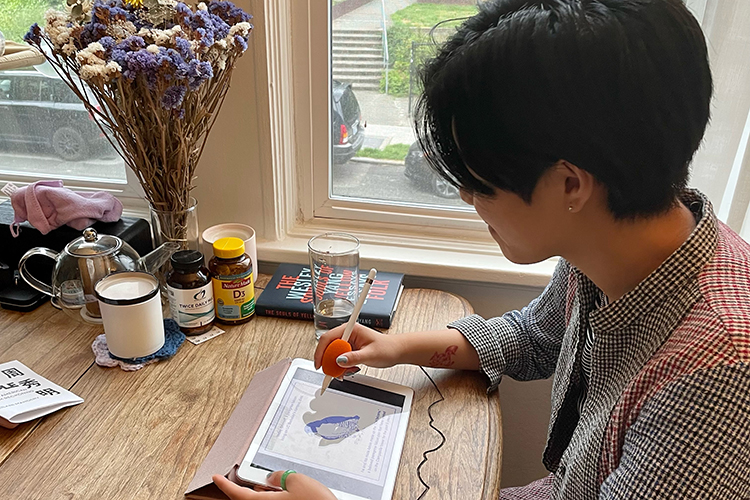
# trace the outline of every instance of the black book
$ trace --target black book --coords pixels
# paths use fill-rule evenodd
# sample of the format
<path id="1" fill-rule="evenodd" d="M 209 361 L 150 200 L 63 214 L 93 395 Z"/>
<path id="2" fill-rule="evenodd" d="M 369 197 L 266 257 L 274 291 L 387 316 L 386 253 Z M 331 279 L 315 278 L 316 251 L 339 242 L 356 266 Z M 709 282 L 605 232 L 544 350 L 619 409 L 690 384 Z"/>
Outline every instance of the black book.
<path id="1" fill-rule="evenodd" d="M 296 319 L 313 320 L 313 313 L 311 275 L 309 266 L 285 263 L 279 265 L 272 278 L 257 298 L 255 310 L 258 315 L 292 318 Z M 378 271 L 359 316 L 358 322 L 368 326 L 380 328 L 389 328 L 403 289 L 403 274 Z M 370 270 L 360 270 L 360 292 Z"/>

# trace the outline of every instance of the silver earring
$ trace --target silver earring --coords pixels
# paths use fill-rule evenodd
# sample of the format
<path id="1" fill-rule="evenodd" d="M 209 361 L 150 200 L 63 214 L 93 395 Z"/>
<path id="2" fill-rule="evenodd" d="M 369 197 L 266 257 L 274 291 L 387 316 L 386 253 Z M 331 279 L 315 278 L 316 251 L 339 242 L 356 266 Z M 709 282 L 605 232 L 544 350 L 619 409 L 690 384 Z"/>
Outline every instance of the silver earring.
<path id="1" fill-rule="evenodd" d="M 573 211 L 573 206 L 569 206 L 568 209 L 569 211 Z"/>

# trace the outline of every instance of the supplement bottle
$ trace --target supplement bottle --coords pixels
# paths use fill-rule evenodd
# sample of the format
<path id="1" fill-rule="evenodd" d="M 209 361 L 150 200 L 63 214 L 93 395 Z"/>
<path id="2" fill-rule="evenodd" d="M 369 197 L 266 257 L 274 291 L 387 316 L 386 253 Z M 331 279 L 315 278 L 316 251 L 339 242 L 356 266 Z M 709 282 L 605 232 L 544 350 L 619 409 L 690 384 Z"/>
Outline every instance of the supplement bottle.
<path id="1" fill-rule="evenodd" d="M 216 317 L 217 321 L 228 324 L 238 324 L 248 322 L 255 314 L 255 304 L 252 262 L 250 258 L 245 252 L 244 241 L 238 238 L 228 237 L 217 240 L 213 245 L 214 256 L 209 262 L 209 268 L 213 284 Z"/>
<path id="2" fill-rule="evenodd" d="M 214 309 L 213 289 L 208 269 L 204 265 L 204 257 L 201 252 L 194 250 L 182 250 L 174 253 L 171 257 L 172 270 L 166 275 L 166 281 L 172 318 L 177 322 L 182 332 L 186 335 L 196 335 L 204 333 L 212 328 L 215 316 Z"/>

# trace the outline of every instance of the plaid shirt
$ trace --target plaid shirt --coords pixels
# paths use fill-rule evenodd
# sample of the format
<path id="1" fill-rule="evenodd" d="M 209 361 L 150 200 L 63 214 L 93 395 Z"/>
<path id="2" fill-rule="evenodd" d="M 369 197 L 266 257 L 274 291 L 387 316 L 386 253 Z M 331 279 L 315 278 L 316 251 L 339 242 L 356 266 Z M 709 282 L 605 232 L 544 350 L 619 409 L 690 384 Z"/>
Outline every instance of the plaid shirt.
<path id="1" fill-rule="evenodd" d="M 684 192 L 682 200 L 697 215 L 698 223 L 688 240 L 637 287 L 618 300 L 597 309 L 594 304 L 600 291 L 585 275 L 561 258 L 550 283 L 541 295 L 522 310 L 487 320 L 475 315 L 450 324 L 464 334 L 480 355 L 481 370 L 490 379 L 490 391 L 496 388 L 505 373 L 518 381 L 554 377 L 551 416 L 543 463 L 553 474 L 528 486 L 503 490 L 502 498 L 547 498 L 554 499 L 687 498 L 750 499 L 750 245 L 715 218 L 709 200 L 693 190 Z M 577 402 L 582 389 L 581 353 L 587 327 L 595 333 L 586 399 L 579 417 Z"/>

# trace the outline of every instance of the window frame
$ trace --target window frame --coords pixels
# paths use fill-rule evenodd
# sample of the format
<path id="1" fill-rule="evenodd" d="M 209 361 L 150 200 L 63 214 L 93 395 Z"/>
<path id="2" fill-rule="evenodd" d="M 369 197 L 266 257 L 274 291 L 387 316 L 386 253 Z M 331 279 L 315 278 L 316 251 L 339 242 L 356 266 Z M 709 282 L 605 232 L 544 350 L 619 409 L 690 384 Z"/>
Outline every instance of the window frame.
<path id="1" fill-rule="evenodd" d="M 331 111 L 330 107 L 331 83 L 331 14 L 330 1 L 316 2 L 308 2 L 309 10 L 304 8 L 304 2 L 294 3 L 293 20 L 300 16 L 307 16 L 309 20 L 309 47 L 327 47 L 327 51 L 313 50 L 307 51 L 308 61 L 296 61 L 306 65 L 309 70 L 303 74 L 294 71 L 294 79 L 304 76 L 309 78 L 309 100 L 313 103 L 325 103 L 326 109 L 322 110 L 320 106 L 313 106 L 308 117 L 312 134 L 312 164 L 311 175 L 307 177 L 307 171 L 303 171 L 303 185 L 312 184 L 312 205 L 304 212 L 313 218 L 350 220 L 356 222 L 388 223 L 421 226 L 423 232 L 430 233 L 424 229 L 443 226 L 465 231 L 471 238 L 488 241 L 484 223 L 473 211 L 434 207 L 424 204 L 352 199 L 333 195 L 329 180 L 331 150 Z M 293 52 L 302 49 L 292 45 Z M 292 44 L 301 42 L 297 37 Z M 301 110 L 296 110 L 297 116 Z"/>
<path id="2" fill-rule="evenodd" d="M 112 179 L 105 180 L 91 176 L 76 176 L 50 172 L 27 172 L 7 169 L 0 163 L 0 184 L 12 183 L 19 187 L 25 186 L 41 180 L 63 180 L 67 188 L 83 191 L 104 191 L 109 192 L 118 197 L 123 203 L 124 208 L 130 213 L 140 215 L 148 213 L 148 206 L 144 198 L 144 194 L 136 177 L 126 166 L 124 167 L 126 175 L 124 180 Z M 62 82 L 48 82 L 32 71 L 28 71 L 31 76 L 18 76 L 19 70 L 12 70 L 15 74 L 10 79 L 9 97 L 6 102 L 23 104 L 30 101 L 26 99 L 18 99 L 17 95 L 19 86 L 25 81 L 33 82 L 37 87 L 38 98 L 30 102 L 40 102 L 52 105 L 62 102 L 54 99 L 57 84 Z M 41 92 L 45 90 L 45 82 L 51 92 L 49 99 L 45 99 Z M 0 196 L 0 202 L 6 198 Z"/>
<path id="3" fill-rule="evenodd" d="M 260 260 L 277 262 L 306 262 L 306 241 L 318 233 L 335 230 L 351 232 L 360 238 L 362 267 L 377 266 L 412 275 L 541 287 L 547 284 L 557 262 L 556 258 L 532 265 L 517 265 L 506 259 L 488 233 L 484 222 L 472 211 L 438 209 L 412 204 L 391 204 L 341 199 L 331 195 L 328 179 L 331 152 L 330 101 L 330 39 L 330 0 L 264 0 L 265 56 L 268 71 L 269 149 L 261 182 L 263 193 L 273 193 L 273 217 L 267 217 L 266 237 L 258 243 Z M 325 46 L 325 51 L 313 49 Z"/>
<path id="4" fill-rule="evenodd" d="M 126 173 L 125 180 L 111 179 L 105 180 L 94 177 L 66 175 L 52 172 L 46 173 L 35 172 L 30 174 L 22 171 L 7 169 L 0 163 L 0 186 L 11 183 L 19 187 L 25 186 L 41 180 L 63 180 L 66 187 L 80 191 L 104 191 L 109 192 L 118 197 L 123 204 L 124 209 L 129 215 L 148 216 L 148 205 L 144 197 L 144 193 L 135 175 L 126 165 L 124 168 Z M 52 96 L 56 95 L 57 82 L 51 84 Z M 63 101 L 51 100 L 41 100 L 54 104 Z M 6 200 L 4 196 L 0 195 L 0 201 Z M 41 25 L 44 16 L 38 19 Z M 43 87 L 40 83 L 40 93 Z"/>

